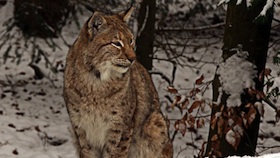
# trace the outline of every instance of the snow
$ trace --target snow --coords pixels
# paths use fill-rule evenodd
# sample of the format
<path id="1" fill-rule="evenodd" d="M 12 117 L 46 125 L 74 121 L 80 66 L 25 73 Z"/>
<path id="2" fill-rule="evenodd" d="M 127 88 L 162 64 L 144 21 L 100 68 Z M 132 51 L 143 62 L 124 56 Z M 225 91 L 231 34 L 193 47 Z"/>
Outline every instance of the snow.
<path id="1" fill-rule="evenodd" d="M 261 16 L 265 16 L 268 10 L 272 8 L 274 1 L 275 0 L 267 0 L 265 5 L 260 13 Z"/>
<path id="2" fill-rule="evenodd" d="M 241 100 L 240 96 L 243 92 L 243 89 L 248 88 L 254 88 L 254 83 L 253 79 L 254 77 L 255 79 L 256 75 L 255 65 L 248 61 L 246 59 L 248 55 L 248 52 L 240 50 L 234 50 L 238 52 L 237 53 L 228 58 L 225 62 L 221 63 L 219 69 L 218 67 L 217 74 L 221 75 L 219 77 L 219 78 L 222 84 L 222 88 L 226 93 L 230 95 L 227 101 L 227 106 L 230 107 L 240 106 L 241 104 Z"/>
<path id="3" fill-rule="evenodd" d="M 260 15 L 265 16 L 268 9 L 269 10 L 273 5 L 274 0 L 267 0 L 266 4 L 260 14 Z M 218 6 L 222 4 L 225 4 L 229 2 L 231 0 L 220 0 L 218 4 Z M 252 6 L 252 4 L 253 0 L 246 0 L 246 6 L 248 7 Z M 241 4 L 243 0 L 237 0 L 236 5 L 240 5 Z"/>
<path id="4" fill-rule="evenodd" d="M 240 5 L 243 0 L 237 0 L 237 1 L 236 5 Z"/>
<path id="5" fill-rule="evenodd" d="M 57 88 L 52 87 L 48 80 L 41 81 L 35 81 L 33 79 L 26 80 L 33 75 L 32 73 L 26 73 L 26 75 L 19 75 L 18 69 L 9 67 L 8 71 L 3 69 L 3 65 L 1 68 L 1 72 L 5 72 L 6 75 L 10 75 L 12 84 L 17 84 L 22 81 L 27 80 L 27 82 L 20 86 L 14 87 L 15 95 L 12 94 L 12 92 L 8 93 L 7 91 L 12 91 L 12 87 L 6 86 L 2 89 L 6 93 L 2 93 L 1 104 L 0 111 L 4 112 L 0 117 L 1 130 L 0 143 L 0 157 L 4 157 L 11 158 L 15 157 L 26 158 L 55 158 L 64 157 L 75 158 L 75 150 L 72 140 L 71 132 L 69 132 L 71 127 L 66 109 L 65 108 L 61 94 L 62 94 L 61 87 Z M 30 72 L 28 67 L 21 65 L 20 71 Z M 3 79 L 3 75 L 1 75 L 1 80 Z"/>
<path id="6" fill-rule="evenodd" d="M 74 140 L 72 136 L 72 129 L 62 95 L 63 73 L 59 72 L 55 74 L 50 73 L 49 69 L 45 67 L 44 63 L 37 64 L 49 77 L 39 80 L 34 79 L 34 71 L 27 65 L 30 61 L 30 50 L 26 50 L 21 62 L 18 66 L 9 59 L 5 65 L 0 57 L 0 150 L 0 158 L 78 158 L 74 144 Z M 275 118 L 275 112 L 267 106 L 265 106 L 265 112 L 260 129 L 260 133 L 263 137 L 259 137 L 258 144 L 257 153 L 261 154 L 278 153 L 259 157 L 264 158 L 272 157 L 273 158 L 280 157 L 280 148 L 268 148 L 275 146 L 280 142 L 274 139 L 280 136 L 279 123 L 271 124 Z M 175 135 L 174 148 L 174 158 L 194 157 L 199 151 L 189 144 L 191 143 L 200 148 L 202 143 L 207 140 L 207 135 L 209 127 L 209 118 L 205 118 L 205 128 L 200 128 L 196 134 L 188 132 L 183 136 L 179 134 Z M 178 67 L 176 73 L 176 78 L 174 82 L 174 87 L 187 88 L 192 88 L 195 80 L 202 74 L 205 76 L 205 80 L 212 80 L 216 68 L 216 64 L 205 64 L 198 73 L 190 69 Z M 170 135 L 174 134 L 173 120 L 178 119 L 182 117 L 181 113 L 177 108 L 170 112 L 165 110 L 166 99 L 165 99 L 167 83 L 161 77 L 153 75 L 153 79 L 160 96 L 163 111 L 171 121 Z M 220 43 L 213 47 L 207 48 L 199 48 L 192 58 L 199 59 L 203 56 L 204 61 L 215 61 L 212 63 L 217 63 L 217 58 L 221 55 L 209 53 L 219 51 L 222 44 Z M 42 42 L 41 44 L 52 62 L 65 61 L 65 57 L 67 53 L 68 49 L 59 39 L 54 41 L 61 46 L 61 50 L 52 51 L 49 47 Z M 154 64 L 157 70 L 169 77 L 172 71 L 172 64 L 162 61 L 155 61 Z M 78 29 L 72 29 L 70 25 L 69 27 L 64 28 L 63 36 L 67 39 L 68 43 L 73 43 L 78 34 Z M 0 24 L 12 15 L 11 2 L 0 10 Z M 252 85 L 250 81 L 246 82 L 243 77 L 243 82 L 236 82 L 243 87 L 248 87 Z M 211 98 L 212 93 L 210 87 L 203 97 Z M 208 115 L 212 110 L 207 106 L 203 114 Z M 246 55 L 241 55 L 241 57 L 234 57 L 238 61 L 243 61 Z M 88 14 L 80 18 L 82 23 L 88 18 Z M 270 63 L 269 65 L 273 70 L 280 69 Z M 274 86 L 279 86 L 280 79 L 277 78 Z M 192 43 L 202 42 L 199 38 L 191 42 Z M 5 49 L 0 49 L 0 56 L 2 56 Z M 217 118 L 222 113 L 216 113 Z M 239 72 L 244 73 L 240 67 Z M 0 31 L 4 27 L 0 25 Z M 174 11 L 177 9 L 172 6 Z M 226 60 L 225 66 L 228 64 Z M 239 90 L 236 94 L 240 94 Z M 247 63 L 247 66 L 252 64 Z"/>
<path id="7" fill-rule="evenodd" d="M 236 139 L 236 134 L 233 130 L 229 130 L 226 134 L 225 138 L 229 144 L 232 144 L 234 146 L 236 144 L 237 140 L 236 141 L 237 137 Z"/>
<path id="8" fill-rule="evenodd" d="M 227 3 L 231 0 L 220 0 L 218 4 L 218 6 L 225 3 Z"/>
<path id="9" fill-rule="evenodd" d="M 61 73 L 50 75 L 46 78 L 39 80 L 34 80 L 34 71 L 28 65 L 31 53 L 30 49 L 26 49 L 23 54 L 22 61 L 19 65 L 8 60 L 6 64 L 3 63 L 3 58 L 0 59 L 0 127 L 0 158 L 73 158 L 77 158 L 72 136 L 71 131 L 71 126 L 66 108 L 62 96 L 62 82 L 63 74 Z M 49 52 L 50 60 L 54 62 L 65 59 L 68 47 L 62 44 L 64 41 L 55 41 L 61 44 L 62 49 L 54 52 L 46 45 L 42 44 L 46 51 Z M 0 22 L 1 24 L 7 19 L 12 16 L 12 3 L 8 2 L 6 6 L 0 9 Z M 44 62 L 38 65 L 47 74 L 52 74 L 49 69 L 45 68 Z M 5 49 L 4 49 L 0 50 L 1 58 Z M 0 25 L 0 30 L 2 30 L 4 26 Z M 72 37 L 69 41 L 73 42 Z M 51 83 L 49 79 L 54 80 Z M 11 55 L 13 55 L 13 51 L 11 51 Z"/>
<path id="10" fill-rule="evenodd" d="M 254 0 L 246 0 L 246 3 L 247 7 L 251 6 L 252 5 L 252 1 Z M 241 4 L 243 0 L 238 0 L 236 4 L 236 5 L 240 5 Z"/>
<path id="11" fill-rule="evenodd" d="M 252 5 L 253 0 L 248 0 L 246 1 L 247 7 L 253 6 Z"/>
<path id="12" fill-rule="evenodd" d="M 269 154 L 261 156 L 241 156 L 243 157 L 237 156 L 230 156 L 227 158 L 279 158 L 280 157 L 280 153 L 275 153 L 273 154 Z"/>

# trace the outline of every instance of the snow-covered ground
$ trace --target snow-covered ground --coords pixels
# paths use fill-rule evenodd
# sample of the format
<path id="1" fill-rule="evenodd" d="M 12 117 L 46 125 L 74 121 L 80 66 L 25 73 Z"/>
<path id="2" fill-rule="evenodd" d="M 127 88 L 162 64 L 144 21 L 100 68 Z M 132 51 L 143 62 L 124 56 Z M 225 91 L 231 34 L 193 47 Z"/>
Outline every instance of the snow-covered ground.
<path id="1" fill-rule="evenodd" d="M 6 64 L 0 58 L 0 154 L 0 158 L 77 158 L 72 136 L 70 123 L 62 95 L 63 77 L 63 73 L 51 74 L 42 62 L 38 66 L 49 76 L 39 80 L 34 79 L 34 71 L 28 64 L 30 61 L 30 54 L 28 50 L 24 53 L 21 64 L 17 65 L 8 60 Z M 280 123 L 275 123 L 275 113 L 271 108 L 266 106 L 264 119 L 262 121 L 259 138 L 257 152 L 261 155 L 280 152 Z M 208 127 L 210 118 L 205 117 L 205 127 L 198 130 L 196 134 L 188 132 L 183 137 L 179 132 L 174 139 L 174 158 L 194 157 L 199 151 L 195 148 L 201 148 L 201 144 L 207 140 Z M 185 68 L 179 67 L 177 69 L 174 86 L 184 88 L 192 88 L 195 81 L 202 73 L 205 77 L 205 81 L 212 80 L 216 66 L 212 64 L 207 64 L 202 66 L 201 71 L 197 73 Z M 173 124 L 175 119 L 179 119 L 183 116 L 178 109 L 170 110 L 166 111 L 166 98 L 163 96 L 167 94 L 166 89 L 167 85 L 161 77 L 154 75 L 153 79 L 159 92 L 161 101 L 163 105 L 162 108 L 171 121 L 170 135 L 172 136 L 174 132 Z M 46 45 L 42 41 L 41 45 L 49 54 L 51 61 L 54 63 L 65 60 L 68 49 L 60 40 L 54 41 L 61 46 L 61 50 L 58 49 L 54 52 Z M 171 76 L 172 67 L 171 63 L 154 61 L 154 65 L 157 70 L 162 72 L 168 76 Z M 0 9 L 0 24 L 12 15 L 12 6 L 9 4 Z M 68 43 L 72 43 L 77 36 L 78 30 L 74 31 L 69 27 L 65 27 L 63 35 L 68 41 Z M 207 48 L 199 48 L 194 58 L 206 52 L 219 52 L 223 43 L 217 43 L 216 47 Z M 210 53 L 203 58 L 210 61 L 218 60 L 219 54 Z M 272 64 L 270 58 L 268 65 L 274 72 L 279 68 Z M 205 96 L 211 98 L 211 89 L 206 91 Z M 207 115 L 211 112 L 209 106 L 202 115 Z M 83 16 L 80 21 L 85 21 L 88 16 Z M 280 157 L 280 154 L 276 155 L 270 155 L 269 157 Z M 3 48 L 0 52 L 0 56 L 4 54 Z M 0 30 L 4 29 L 1 25 Z M 268 156 L 263 156 L 263 158 L 267 158 Z"/>

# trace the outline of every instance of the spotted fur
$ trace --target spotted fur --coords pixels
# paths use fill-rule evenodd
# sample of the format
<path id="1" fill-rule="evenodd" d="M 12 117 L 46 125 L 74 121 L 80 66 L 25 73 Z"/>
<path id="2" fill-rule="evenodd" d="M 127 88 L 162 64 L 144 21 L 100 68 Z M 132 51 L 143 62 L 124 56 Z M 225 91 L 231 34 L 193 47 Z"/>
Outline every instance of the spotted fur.
<path id="1" fill-rule="evenodd" d="M 100 12 L 95 12 L 84 25 L 77 39 L 69 51 L 66 61 L 66 66 L 64 80 L 64 97 L 77 140 L 78 151 L 80 158 L 172 158 L 172 146 L 169 139 L 167 123 L 160 110 L 158 96 L 151 79 L 149 75 L 142 65 L 137 62 L 134 50 L 134 37 L 125 22 L 128 20 L 131 10 L 113 15 L 106 15 Z"/>

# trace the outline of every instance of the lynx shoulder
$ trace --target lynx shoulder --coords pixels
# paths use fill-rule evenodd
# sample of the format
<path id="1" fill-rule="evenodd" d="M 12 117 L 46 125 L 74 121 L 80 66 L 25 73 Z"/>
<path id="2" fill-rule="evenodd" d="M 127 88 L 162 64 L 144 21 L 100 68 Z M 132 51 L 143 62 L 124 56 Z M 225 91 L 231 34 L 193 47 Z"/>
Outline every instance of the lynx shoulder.
<path id="1" fill-rule="evenodd" d="M 134 50 L 135 41 L 133 35 L 126 24 L 131 14 L 133 9 L 128 10 L 114 15 L 107 15 L 100 12 L 96 12 L 87 20 L 74 44 L 68 52 L 64 77 L 64 97 L 70 118 L 77 140 L 78 151 L 81 158 L 172 158 L 172 147 L 168 133 L 168 125 L 160 110 L 157 93 L 149 75 L 143 66 L 136 61 L 136 56 Z"/>

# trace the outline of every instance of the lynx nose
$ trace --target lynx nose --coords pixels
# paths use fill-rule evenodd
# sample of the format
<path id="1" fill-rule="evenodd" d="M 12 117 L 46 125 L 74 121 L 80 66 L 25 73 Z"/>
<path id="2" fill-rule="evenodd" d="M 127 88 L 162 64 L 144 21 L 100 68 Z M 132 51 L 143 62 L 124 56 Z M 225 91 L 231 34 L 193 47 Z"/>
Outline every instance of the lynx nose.
<path id="1" fill-rule="evenodd" d="M 135 52 L 131 49 L 131 50 L 126 53 L 126 56 L 128 60 L 132 63 L 136 58 Z"/>
<path id="2" fill-rule="evenodd" d="M 137 57 L 131 57 L 129 58 L 128 56 L 128 60 L 132 63 L 136 58 Z"/>

